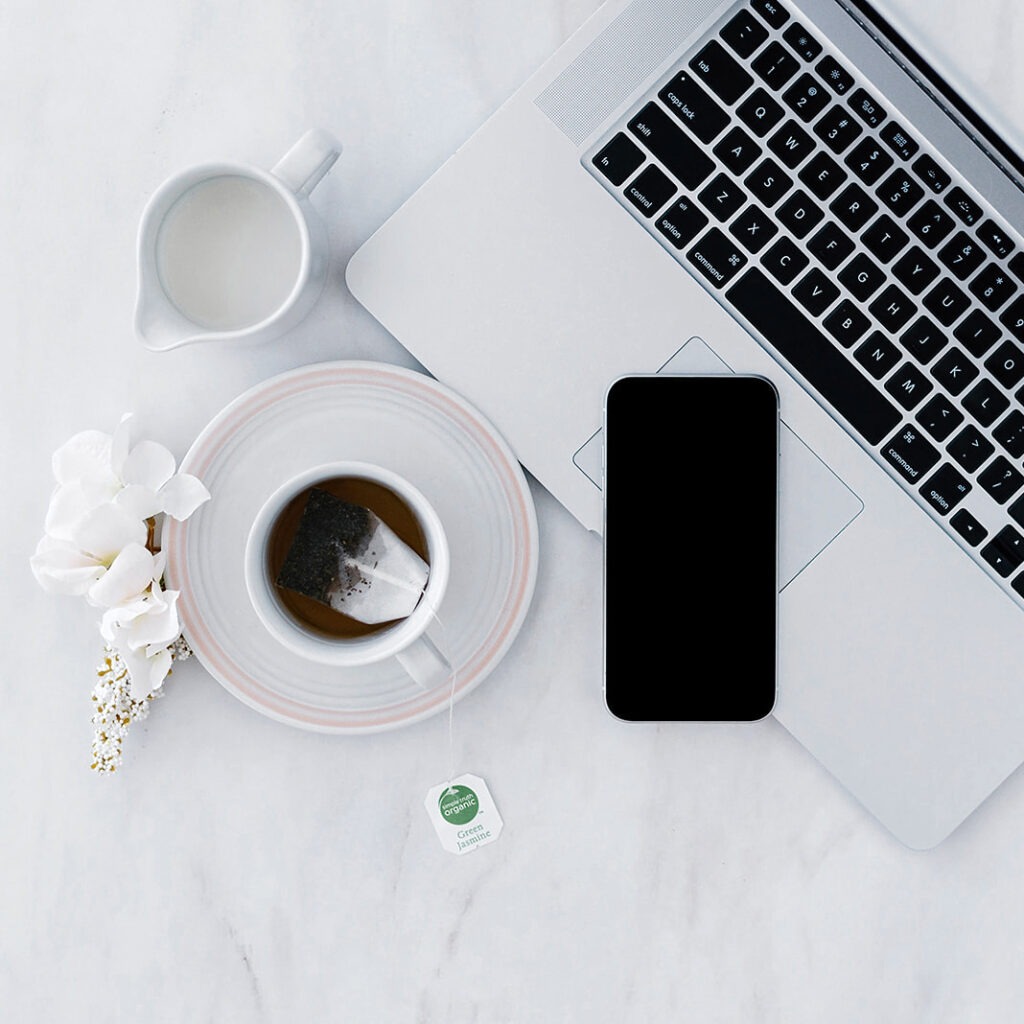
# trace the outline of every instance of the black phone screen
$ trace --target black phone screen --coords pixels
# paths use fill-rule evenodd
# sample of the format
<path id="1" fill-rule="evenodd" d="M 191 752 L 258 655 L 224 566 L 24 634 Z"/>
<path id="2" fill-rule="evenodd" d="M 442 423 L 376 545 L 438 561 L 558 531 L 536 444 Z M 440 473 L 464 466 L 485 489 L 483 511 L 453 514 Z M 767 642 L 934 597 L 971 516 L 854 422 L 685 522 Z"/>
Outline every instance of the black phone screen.
<path id="1" fill-rule="evenodd" d="M 610 712 L 630 721 L 752 721 L 765 717 L 774 706 L 776 679 L 778 452 L 779 420 L 777 391 L 766 378 L 737 375 L 701 376 L 656 375 L 621 377 L 608 390 L 605 409 L 604 537 L 605 557 L 604 611 L 605 697 Z"/>

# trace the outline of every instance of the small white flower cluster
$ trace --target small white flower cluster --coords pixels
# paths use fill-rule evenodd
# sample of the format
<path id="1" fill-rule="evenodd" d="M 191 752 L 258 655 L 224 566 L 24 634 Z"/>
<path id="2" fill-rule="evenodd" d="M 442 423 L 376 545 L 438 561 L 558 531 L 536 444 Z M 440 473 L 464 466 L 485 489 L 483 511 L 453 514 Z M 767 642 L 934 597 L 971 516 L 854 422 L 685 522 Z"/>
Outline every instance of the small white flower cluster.
<path id="1" fill-rule="evenodd" d="M 179 592 L 163 590 L 161 583 L 166 558 L 151 542 L 158 516 L 166 514 L 183 521 L 211 496 L 196 477 L 176 471 L 175 459 L 165 447 L 147 440 L 131 446 L 131 416 L 125 416 L 112 436 L 93 430 L 76 434 L 53 455 L 52 465 L 57 484 L 45 519 L 45 533 L 30 561 L 38 583 L 51 592 L 84 596 L 90 604 L 103 610 L 99 630 L 108 647 L 116 652 L 129 678 L 131 699 L 142 702 L 160 687 L 171 666 L 171 646 L 181 633 L 176 607 Z"/>
<path id="2" fill-rule="evenodd" d="M 136 699 L 132 695 L 128 669 L 116 650 L 107 645 L 104 652 L 104 662 L 97 669 L 98 681 L 92 693 L 94 709 L 92 720 L 94 731 L 91 768 L 100 773 L 112 773 L 123 763 L 122 746 L 130 724 L 148 716 L 150 703 L 162 695 L 162 688 L 141 699 Z M 183 661 L 192 654 L 183 638 L 179 637 L 168 648 L 173 661 Z"/>

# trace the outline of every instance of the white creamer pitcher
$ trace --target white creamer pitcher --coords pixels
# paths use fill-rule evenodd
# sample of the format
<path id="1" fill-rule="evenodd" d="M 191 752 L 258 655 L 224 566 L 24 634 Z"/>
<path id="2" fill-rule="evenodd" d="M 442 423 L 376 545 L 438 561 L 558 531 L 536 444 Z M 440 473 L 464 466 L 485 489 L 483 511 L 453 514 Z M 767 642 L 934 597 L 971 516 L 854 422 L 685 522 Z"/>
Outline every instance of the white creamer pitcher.
<path id="1" fill-rule="evenodd" d="M 310 194 L 341 153 L 341 145 L 330 133 L 318 129 L 307 132 L 269 172 L 243 163 L 211 163 L 194 167 L 169 178 L 152 196 L 143 213 L 138 236 L 138 294 L 135 315 L 136 332 L 146 346 L 157 352 L 200 341 L 227 342 L 258 342 L 276 338 L 299 323 L 311 309 L 325 284 L 329 253 L 326 229 L 309 201 Z"/>

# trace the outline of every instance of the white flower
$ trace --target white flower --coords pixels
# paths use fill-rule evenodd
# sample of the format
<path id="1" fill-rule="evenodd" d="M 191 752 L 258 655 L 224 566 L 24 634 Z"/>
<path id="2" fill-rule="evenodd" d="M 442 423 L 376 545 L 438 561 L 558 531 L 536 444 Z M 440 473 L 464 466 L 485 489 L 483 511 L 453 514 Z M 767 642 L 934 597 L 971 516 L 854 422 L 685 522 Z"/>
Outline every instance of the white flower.
<path id="1" fill-rule="evenodd" d="M 161 686 L 170 668 L 171 662 L 170 646 L 179 636 L 180 628 L 176 607 L 179 591 L 163 591 L 156 580 L 147 591 L 128 602 L 108 609 L 101 620 L 100 633 L 109 645 L 117 651 L 128 670 L 131 678 L 131 694 L 134 699 L 142 699 Z"/>
<path id="2" fill-rule="evenodd" d="M 161 590 L 166 556 L 149 550 L 150 521 L 163 514 L 185 520 L 211 495 L 196 477 L 176 471 L 174 456 L 163 446 L 149 440 L 130 445 L 131 416 L 124 416 L 112 436 L 91 429 L 74 436 L 53 454 L 52 466 L 57 485 L 46 514 L 45 533 L 30 561 L 38 582 L 50 592 L 85 596 L 89 603 L 104 610 L 100 625 L 101 635 L 120 656 L 130 676 L 132 696 L 139 701 L 158 689 L 169 671 L 172 658 L 170 649 L 181 633 L 176 608 L 178 592 Z"/>
<path id="3" fill-rule="evenodd" d="M 145 549 L 148 533 L 147 520 L 163 513 L 184 520 L 211 496 L 202 483 L 190 474 L 175 473 L 175 459 L 165 447 L 149 440 L 130 445 L 131 416 L 124 416 L 112 436 L 90 429 L 74 436 L 53 454 L 52 467 L 58 486 L 51 499 L 45 522 L 45 535 L 30 562 L 39 583 L 50 592 L 86 595 L 90 602 L 104 608 L 141 594 L 163 572 L 163 562 L 152 555 L 147 567 L 139 549 Z M 104 576 L 117 565 L 116 579 L 103 583 Z M 129 582 L 142 583 L 132 593 L 125 592 Z"/>

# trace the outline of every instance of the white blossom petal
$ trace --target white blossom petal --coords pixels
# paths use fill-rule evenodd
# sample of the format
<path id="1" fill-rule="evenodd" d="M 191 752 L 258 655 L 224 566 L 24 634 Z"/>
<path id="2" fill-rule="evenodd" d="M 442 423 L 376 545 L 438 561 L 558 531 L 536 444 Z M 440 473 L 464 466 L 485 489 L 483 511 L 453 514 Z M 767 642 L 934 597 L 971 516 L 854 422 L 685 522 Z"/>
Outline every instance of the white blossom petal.
<path id="1" fill-rule="evenodd" d="M 144 440 L 132 448 L 125 461 L 119 476 L 125 485 L 139 484 L 157 492 L 167 483 L 174 474 L 176 466 L 174 458 L 170 451 L 164 446 L 152 441 Z"/>
<path id="2" fill-rule="evenodd" d="M 132 543 L 144 545 L 147 539 L 148 531 L 146 524 L 130 515 L 116 504 L 108 503 L 93 509 L 72 530 L 70 539 L 79 549 L 105 563 L 109 564 L 119 552 Z"/>
<path id="3" fill-rule="evenodd" d="M 132 516 L 141 520 L 145 520 L 157 515 L 162 511 L 162 499 L 157 493 L 149 487 L 141 484 L 130 484 L 122 489 L 115 498 L 116 503 Z"/>
<path id="4" fill-rule="evenodd" d="M 179 473 L 171 478 L 161 489 L 160 494 L 163 511 L 179 521 L 188 518 L 202 504 L 210 499 L 211 495 L 203 483 L 197 477 L 184 473 Z"/>
<path id="5" fill-rule="evenodd" d="M 76 434 L 57 450 L 52 457 L 52 467 L 54 476 L 59 484 L 75 483 L 85 480 L 100 480 L 109 479 L 114 476 L 111 467 L 111 437 L 96 430 L 88 430 Z"/>
<path id="6" fill-rule="evenodd" d="M 70 545 L 57 541 L 50 537 L 45 537 L 40 541 L 35 553 L 29 561 L 37 582 L 48 592 L 75 595 L 84 594 L 106 571 L 103 565 Z"/>
<path id="7" fill-rule="evenodd" d="M 47 533 L 62 540 L 69 540 L 76 525 L 93 509 L 110 501 L 116 493 L 119 485 L 111 480 L 103 482 L 89 481 L 76 482 L 59 486 L 51 498 L 45 520 L 44 528 Z"/>
<path id="8" fill-rule="evenodd" d="M 124 604 L 136 598 L 149 588 L 154 581 L 156 569 L 154 555 L 142 544 L 130 543 L 115 558 L 107 571 L 90 589 L 87 596 L 90 603 L 97 607 L 110 608 Z"/>
<path id="9" fill-rule="evenodd" d="M 140 601 L 134 601 L 110 609 L 104 614 L 101 624 L 101 632 L 105 639 L 117 646 L 119 650 L 129 649 L 138 650 L 147 649 L 150 653 L 173 642 L 181 632 L 176 607 L 179 591 L 161 592 L 158 583 L 154 583 L 151 592 Z"/>
<path id="10" fill-rule="evenodd" d="M 111 440 L 110 463 L 112 472 L 117 476 L 119 480 L 124 480 L 124 466 L 130 450 L 130 441 L 134 416 L 129 413 L 123 414 Z"/>
<path id="11" fill-rule="evenodd" d="M 150 657 L 140 651 L 117 649 L 129 673 L 131 697 L 136 700 L 143 700 L 161 686 L 171 667 L 172 657 L 169 651 L 165 649 Z"/>

